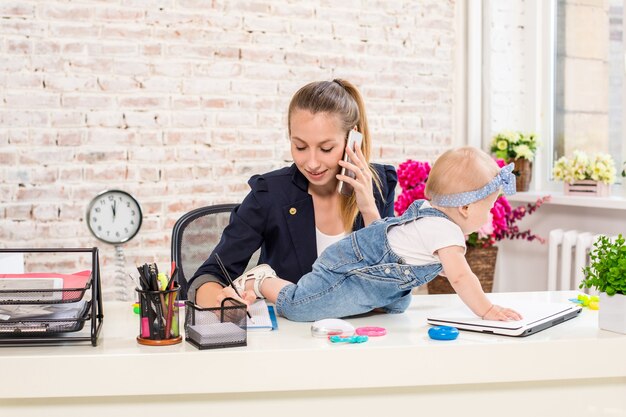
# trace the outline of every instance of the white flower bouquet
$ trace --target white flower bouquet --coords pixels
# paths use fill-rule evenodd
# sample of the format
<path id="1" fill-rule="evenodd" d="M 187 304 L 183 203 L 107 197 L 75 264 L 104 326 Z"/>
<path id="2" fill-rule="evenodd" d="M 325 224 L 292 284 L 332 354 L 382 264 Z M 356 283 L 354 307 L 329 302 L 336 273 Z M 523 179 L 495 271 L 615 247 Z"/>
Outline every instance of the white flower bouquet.
<path id="1" fill-rule="evenodd" d="M 533 161 L 537 148 L 540 144 L 535 134 L 533 133 L 526 134 L 521 132 L 503 131 L 493 136 L 490 149 L 495 156 L 508 162 L 518 159 L 527 159 Z"/>
<path id="2" fill-rule="evenodd" d="M 555 179 L 570 183 L 585 180 L 592 180 L 605 183 L 607 185 L 615 183 L 616 171 L 615 164 L 611 156 L 605 153 L 598 153 L 590 157 L 584 152 L 580 151 L 574 151 L 572 157 L 563 156 L 555 162 L 552 173 Z"/>

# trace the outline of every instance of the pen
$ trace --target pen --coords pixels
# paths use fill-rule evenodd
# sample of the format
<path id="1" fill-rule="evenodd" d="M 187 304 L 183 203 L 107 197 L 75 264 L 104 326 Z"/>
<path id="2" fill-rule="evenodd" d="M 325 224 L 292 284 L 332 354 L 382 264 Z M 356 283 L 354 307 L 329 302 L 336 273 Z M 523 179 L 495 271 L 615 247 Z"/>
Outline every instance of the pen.
<path id="1" fill-rule="evenodd" d="M 168 306 L 166 321 L 166 338 L 170 338 L 173 311 L 174 309 L 174 293 L 170 292 L 168 296 L 168 301 L 167 308 Z M 174 285 L 175 283 L 174 278 L 177 273 L 176 263 L 172 260 L 172 266 L 171 275 L 165 289 L 166 291 L 174 289 Z"/>
<path id="2" fill-rule="evenodd" d="M 238 296 L 243 300 L 243 299 L 233 283 L 232 279 L 226 269 L 222 262 L 220 257 L 219 256 L 216 251 L 216 253 L 214 254 L 220 268 L 227 279 L 229 283 L 237 295 Z M 249 319 L 254 323 L 254 322 L 246 306 L 246 313 Z"/>
<path id="3" fill-rule="evenodd" d="M 154 291 L 159 291 L 158 271 L 155 263 L 153 263 L 149 265 L 146 265 L 150 276 Z"/>
<path id="4" fill-rule="evenodd" d="M 151 292 L 149 295 L 150 303 L 154 306 L 155 320 L 153 322 L 156 327 L 154 330 L 156 337 L 163 339 L 165 338 L 165 302 L 163 294 L 160 290 L 160 286 L 158 276 L 158 267 L 156 263 L 152 263 L 150 264 L 144 264 L 144 273 L 148 275 L 151 286 Z"/>
<path id="5" fill-rule="evenodd" d="M 160 322 L 160 325 L 166 325 L 167 321 L 166 320 L 168 312 L 168 307 L 167 307 L 165 291 L 167 290 L 166 286 L 168 281 L 168 279 L 164 272 L 159 272 L 157 276 L 158 289 L 161 306 L 162 317 L 163 321 Z M 166 334 L 167 328 L 162 328 L 165 333 L 165 338 L 168 338 L 168 335 Z"/>
<path id="6" fill-rule="evenodd" d="M 166 289 L 168 290 L 173 288 L 173 285 L 178 269 L 175 262 L 173 260 L 172 262 L 172 266 L 171 273 L 168 283 L 167 281 Z"/>
<path id="7" fill-rule="evenodd" d="M 137 267 L 137 269 L 139 273 L 139 277 L 140 283 L 142 290 L 149 290 L 149 283 L 147 278 L 144 274 L 144 271 L 142 267 Z"/>

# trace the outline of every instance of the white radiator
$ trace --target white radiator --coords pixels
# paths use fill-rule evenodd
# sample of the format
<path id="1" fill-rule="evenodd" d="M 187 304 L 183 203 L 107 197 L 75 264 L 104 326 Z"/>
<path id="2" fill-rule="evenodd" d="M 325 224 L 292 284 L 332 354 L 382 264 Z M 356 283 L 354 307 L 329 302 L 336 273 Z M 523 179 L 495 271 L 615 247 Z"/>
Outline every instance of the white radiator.
<path id="1" fill-rule="evenodd" d="M 581 282 L 585 277 L 581 269 L 588 264 L 589 258 L 589 251 L 592 249 L 593 243 L 600 235 L 593 234 L 588 232 L 581 232 L 574 230 L 565 231 L 561 229 L 555 229 L 549 232 L 548 265 L 548 291 L 561 290 L 578 290 Z"/>

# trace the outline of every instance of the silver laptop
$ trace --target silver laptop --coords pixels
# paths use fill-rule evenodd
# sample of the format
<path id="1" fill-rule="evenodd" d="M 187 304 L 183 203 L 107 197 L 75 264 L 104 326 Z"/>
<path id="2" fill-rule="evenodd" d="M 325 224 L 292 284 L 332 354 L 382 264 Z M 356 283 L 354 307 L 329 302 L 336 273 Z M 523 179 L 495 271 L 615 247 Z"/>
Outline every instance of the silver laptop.
<path id="1" fill-rule="evenodd" d="M 499 304 L 511 308 L 520 313 L 524 318 L 520 321 L 512 321 L 508 322 L 483 320 L 472 313 L 466 306 L 435 312 L 427 317 L 427 322 L 432 325 L 442 325 L 455 327 L 459 329 L 492 334 L 521 337 L 528 336 L 576 317 L 580 314 L 582 307 L 571 303 L 561 303 L 530 301 L 516 301 Z"/>

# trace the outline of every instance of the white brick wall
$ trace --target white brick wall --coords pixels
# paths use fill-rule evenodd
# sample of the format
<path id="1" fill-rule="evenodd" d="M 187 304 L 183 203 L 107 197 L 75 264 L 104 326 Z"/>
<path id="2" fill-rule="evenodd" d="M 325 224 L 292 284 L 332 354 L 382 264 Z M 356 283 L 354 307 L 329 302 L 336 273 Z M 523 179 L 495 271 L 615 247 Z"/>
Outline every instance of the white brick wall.
<path id="1" fill-rule="evenodd" d="M 430 158 L 451 143 L 455 3 L 451 0 L 393 1 L 241 1 L 167 0 L 64 1 L 4 0 L 0 5 L 0 241 L 1 247 L 52 246 L 100 246 L 105 278 L 113 270 L 113 248 L 99 243 L 89 234 L 84 219 L 88 202 L 97 192 L 118 187 L 136 195 L 145 211 L 145 220 L 139 235 L 125 246 L 129 266 L 150 261 L 169 262 L 169 239 L 174 221 L 185 212 L 202 205 L 240 200 L 246 193 L 248 176 L 286 165 L 289 157 L 285 121 L 286 106 L 295 90 L 309 81 L 345 77 L 358 85 L 365 97 L 374 138 L 374 157 L 378 161 L 396 164 L 408 158 Z"/>

